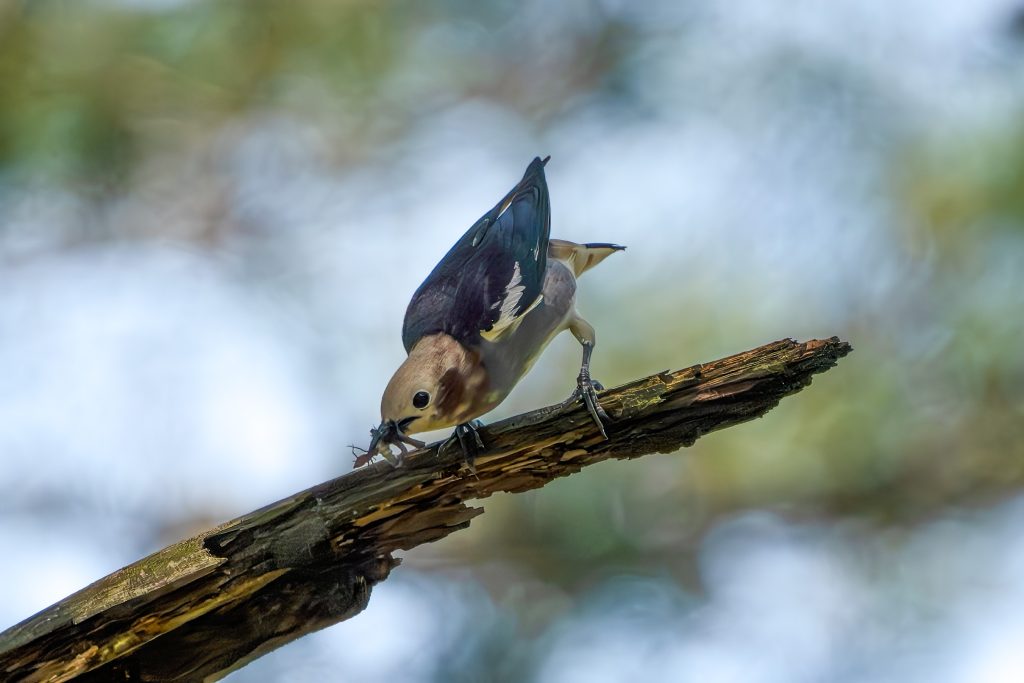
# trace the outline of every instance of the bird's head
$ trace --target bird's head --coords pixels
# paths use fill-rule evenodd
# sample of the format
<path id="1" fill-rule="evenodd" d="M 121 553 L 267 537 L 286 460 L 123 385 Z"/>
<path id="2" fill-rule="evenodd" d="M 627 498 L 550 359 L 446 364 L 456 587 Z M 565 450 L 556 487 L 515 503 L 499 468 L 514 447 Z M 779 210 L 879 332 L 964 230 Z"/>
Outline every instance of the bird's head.
<path id="1" fill-rule="evenodd" d="M 434 334 L 422 338 L 414 347 L 388 383 L 381 401 L 381 424 L 374 431 L 369 453 L 388 456 L 390 446 L 395 445 L 404 451 L 403 443 L 421 448 L 423 443 L 409 437 L 410 434 L 454 426 L 475 416 L 466 417 L 473 408 L 473 398 L 467 389 L 479 386 L 482 369 L 477 355 L 470 352 L 453 338 L 445 334 Z"/>

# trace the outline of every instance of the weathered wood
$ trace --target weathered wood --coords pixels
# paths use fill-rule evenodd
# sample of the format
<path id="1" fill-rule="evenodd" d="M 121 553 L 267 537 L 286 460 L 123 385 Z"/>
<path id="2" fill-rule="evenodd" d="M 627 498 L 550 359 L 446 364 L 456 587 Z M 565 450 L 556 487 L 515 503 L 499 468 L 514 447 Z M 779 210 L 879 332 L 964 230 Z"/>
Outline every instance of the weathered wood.
<path id="1" fill-rule="evenodd" d="M 500 491 L 517 492 L 535 488 L 608 458 L 627 459 L 692 445 L 703 434 L 761 416 L 787 395 L 799 391 L 851 350 L 849 344 L 833 338 L 802 343 L 785 340 L 706 364 L 654 375 L 602 393 L 599 401 L 613 419 L 605 442 L 581 406 L 546 408 L 496 423 L 481 431 L 487 447 L 476 460 L 477 475 L 466 473 L 459 449 L 439 449 L 438 443 L 410 455 L 398 470 L 381 461 L 302 492 L 158 552 L 99 581 L 0 635 L 0 679 L 20 681 L 212 681 L 289 641 L 357 614 L 367 603 L 372 586 L 385 578 L 397 563 L 391 553 L 437 540 L 465 526 L 484 510 L 466 504 Z"/>

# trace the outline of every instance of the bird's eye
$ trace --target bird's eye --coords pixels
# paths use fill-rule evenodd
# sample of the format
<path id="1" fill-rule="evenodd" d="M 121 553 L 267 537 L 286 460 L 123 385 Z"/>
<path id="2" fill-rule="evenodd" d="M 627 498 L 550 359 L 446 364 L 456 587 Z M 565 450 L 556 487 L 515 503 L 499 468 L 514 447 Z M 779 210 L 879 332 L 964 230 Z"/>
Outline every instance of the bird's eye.
<path id="1" fill-rule="evenodd" d="M 414 395 L 413 400 L 413 406 L 418 409 L 422 409 L 426 407 L 430 400 L 430 394 L 424 391 L 419 391 Z"/>

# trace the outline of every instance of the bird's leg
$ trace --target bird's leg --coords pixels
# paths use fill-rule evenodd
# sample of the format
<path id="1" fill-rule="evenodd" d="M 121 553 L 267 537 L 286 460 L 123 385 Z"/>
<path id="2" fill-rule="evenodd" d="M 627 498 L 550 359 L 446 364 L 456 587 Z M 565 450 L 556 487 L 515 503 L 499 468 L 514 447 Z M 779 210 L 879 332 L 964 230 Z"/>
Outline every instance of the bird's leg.
<path id="1" fill-rule="evenodd" d="M 470 470 L 475 473 L 476 471 L 474 463 L 476 457 L 485 447 L 482 439 L 479 433 L 479 429 L 484 424 L 479 420 L 472 420 L 472 421 L 461 424 L 456 427 L 452 435 L 443 447 L 446 447 L 457 442 L 461 448 L 467 465 Z"/>
<path id="2" fill-rule="evenodd" d="M 577 380 L 577 386 L 565 404 L 574 403 L 577 399 L 582 399 L 588 411 L 604 438 L 608 438 L 604 427 L 603 420 L 610 420 L 609 416 L 599 403 L 596 392 L 603 389 L 602 385 L 590 377 L 590 361 L 593 349 L 596 343 L 596 334 L 594 328 L 586 321 L 577 315 L 570 325 L 570 330 L 583 347 L 583 355 L 581 367 Z"/>

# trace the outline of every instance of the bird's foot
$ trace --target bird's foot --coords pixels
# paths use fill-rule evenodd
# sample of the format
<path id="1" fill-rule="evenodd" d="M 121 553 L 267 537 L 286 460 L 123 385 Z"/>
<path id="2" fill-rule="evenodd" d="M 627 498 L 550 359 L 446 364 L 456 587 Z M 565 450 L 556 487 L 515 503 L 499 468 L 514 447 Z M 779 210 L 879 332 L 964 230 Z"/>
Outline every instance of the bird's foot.
<path id="1" fill-rule="evenodd" d="M 452 436 L 448 440 L 444 446 L 446 448 L 457 442 L 462 450 L 466 465 L 471 472 L 476 475 L 475 458 L 485 447 L 478 429 L 484 424 L 479 420 L 474 420 L 456 426 Z"/>
<path id="2" fill-rule="evenodd" d="M 584 367 L 577 378 L 577 386 L 563 405 L 569 406 L 581 399 L 590 415 L 604 438 L 608 438 L 603 422 L 611 418 L 598 402 L 597 392 L 605 389 L 601 383 L 591 378 L 588 370 Z"/>

